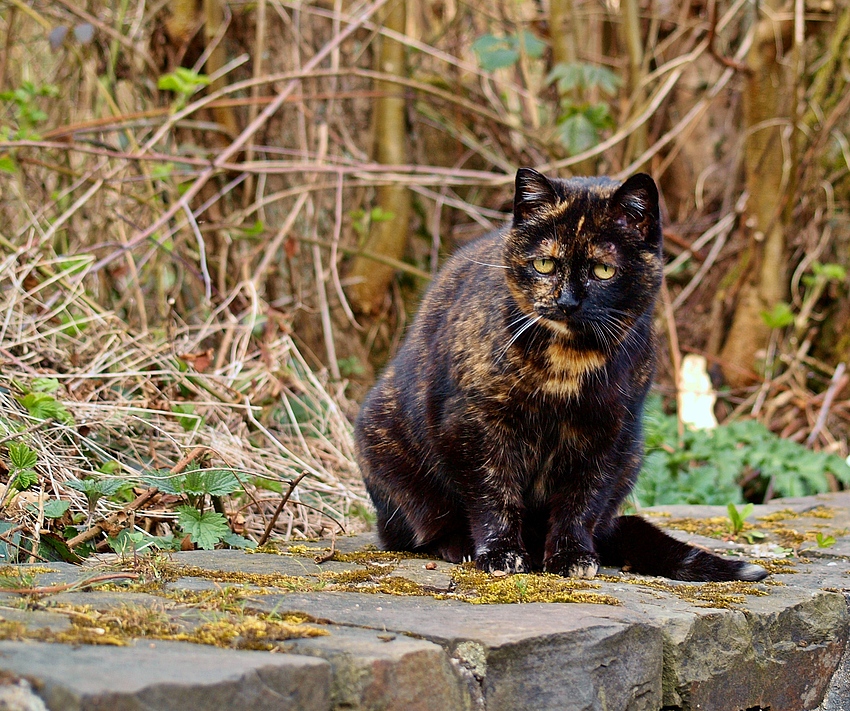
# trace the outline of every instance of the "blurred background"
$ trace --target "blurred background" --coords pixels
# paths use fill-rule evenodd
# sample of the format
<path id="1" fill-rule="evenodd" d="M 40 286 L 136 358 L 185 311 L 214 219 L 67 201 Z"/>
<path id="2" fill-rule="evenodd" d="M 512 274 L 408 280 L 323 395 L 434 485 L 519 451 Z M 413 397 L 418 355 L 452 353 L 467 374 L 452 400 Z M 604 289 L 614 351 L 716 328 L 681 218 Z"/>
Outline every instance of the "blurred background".
<path id="1" fill-rule="evenodd" d="M 326 0 L 0 0 L 0 480 L 5 486 L 0 535 L 33 553 L 51 536 L 69 541 L 156 484 L 159 497 L 132 510 L 136 518 L 84 543 L 103 548 L 129 530 L 136 548 L 169 535 L 184 546 L 201 545 L 189 519 L 215 513 L 225 526 L 205 544 L 244 543 L 367 528 L 372 517 L 353 460 L 349 424 L 363 395 L 395 350 L 426 286 L 447 254 L 509 220 L 515 169 L 531 165 L 553 176 L 653 174 L 663 193 L 667 279 L 657 316 L 661 362 L 647 425 L 649 456 L 634 506 L 680 502 L 739 503 L 839 489 L 850 484 L 848 458 L 850 322 L 847 270 L 850 265 L 850 6 L 846 0 L 657 0 L 490 0 Z M 709 421 L 689 427 L 681 395 L 707 395 Z M 185 471 L 217 471 L 224 480 L 187 482 Z"/>

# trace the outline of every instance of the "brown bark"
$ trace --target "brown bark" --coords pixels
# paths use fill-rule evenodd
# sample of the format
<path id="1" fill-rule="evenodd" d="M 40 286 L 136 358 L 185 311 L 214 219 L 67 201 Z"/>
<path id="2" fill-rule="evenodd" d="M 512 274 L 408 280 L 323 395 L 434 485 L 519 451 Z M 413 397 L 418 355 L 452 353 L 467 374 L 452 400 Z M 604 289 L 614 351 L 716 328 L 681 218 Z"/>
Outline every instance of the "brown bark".
<path id="1" fill-rule="evenodd" d="M 786 219 L 783 209 L 783 193 L 788 190 L 785 160 L 792 158 L 783 151 L 782 134 L 791 120 L 794 91 L 794 69 L 781 62 L 783 49 L 791 47 L 791 24 L 774 18 L 781 16 L 781 4 L 775 0 L 770 0 L 758 23 L 755 40 L 747 59 L 748 72 L 743 99 L 745 126 L 747 133 L 745 148 L 746 186 L 749 198 L 743 222 L 749 232 L 747 253 L 743 257 L 748 265 L 725 344 L 721 352 L 722 361 L 728 364 L 725 370 L 727 381 L 734 387 L 747 385 L 746 371 L 757 370 L 758 353 L 768 344 L 770 329 L 762 317 L 762 312 L 769 311 L 787 296 Z M 776 118 L 786 119 L 780 125 L 773 125 Z"/>
<path id="2" fill-rule="evenodd" d="M 376 101 L 374 123 L 376 159 L 379 163 L 391 165 L 405 164 L 407 160 L 407 137 L 404 96 L 400 94 L 398 86 L 388 82 L 376 81 L 376 87 L 379 97 Z M 364 249 L 399 261 L 404 255 L 407 241 L 410 206 L 410 193 L 403 185 L 389 184 L 377 188 L 377 205 L 385 212 L 392 213 L 392 219 L 372 223 Z M 351 306 L 361 313 L 373 313 L 380 309 L 395 272 L 394 268 L 359 255 L 352 262 L 349 275 L 355 282 L 348 290 Z M 379 71 L 400 76 L 405 76 L 405 46 L 399 42 L 383 37 L 377 59 Z M 383 25 L 387 28 L 404 33 L 406 21 L 406 0 L 399 0 L 390 7 Z"/>

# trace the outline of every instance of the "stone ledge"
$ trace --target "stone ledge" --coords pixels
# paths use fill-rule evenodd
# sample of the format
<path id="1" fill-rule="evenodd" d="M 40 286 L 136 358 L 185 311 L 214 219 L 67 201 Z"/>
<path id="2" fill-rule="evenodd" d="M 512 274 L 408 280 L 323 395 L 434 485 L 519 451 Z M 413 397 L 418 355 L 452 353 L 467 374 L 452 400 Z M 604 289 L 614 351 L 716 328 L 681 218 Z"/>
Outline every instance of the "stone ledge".
<path id="1" fill-rule="evenodd" d="M 34 609 L 23 609 L 20 594 L 0 594 L 0 614 L 8 636 L 21 641 L 0 641 L 0 686 L 18 694 L 17 676 L 28 678 L 36 695 L 53 711 L 99 709 L 325 709 L 371 709 L 406 711 L 594 709 L 639 711 L 661 709 L 703 710 L 838 711 L 849 709 L 850 663 L 847 641 L 850 616 L 844 594 L 850 592 L 850 494 L 778 501 L 756 510 L 750 520 L 765 531 L 767 542 L 756 547 L 704 537 L 726 513 L 721 507 L 678 507 L 646 512 L 659 524 L 690 529 L 675 535 L 716 548 L 771 556 L 771 547 L 795 541 L 803 554 L 783 566 L 774 561 L 772 575 L 762 584 L 685 584 L 605 570 L 594 586 L 557 593 L 616 604 L 529 602 L 522 604 L 469 604 L 458 585 L 458 569 L 443 562 L 370 553 L 371 536 L 337 540 L 338 559 L 317 565 L 313 556 L 327 549 L 328 542 L 314 542 L 275 554 L 226 551 L 176 553 L 172 557 L 173 576 L 167 585 L 139 590 L 123 584 L 109 591 L 67 592 L 40 597 Z M 67 639 L 80 615 L 118 617 L 130 610 L 148 611 L 163 629 L 191 634 L 216 622 L 231 624 L 299 613 L 315 636 L 274 637 L 275 653 L 226 649 L 158 638 L 141 625 L 121 646 L 60 645 L 28 639 Z M 37 585 L 59 585 L 88 577 L 94 571 L 64 564 L 30 567 Z M 535 579 L 521 576 L 498 581 L 500 591 L 531 591 Z M 835 544 L 820 549 L 813 541 L 816 531 L 836 538 Z"/>

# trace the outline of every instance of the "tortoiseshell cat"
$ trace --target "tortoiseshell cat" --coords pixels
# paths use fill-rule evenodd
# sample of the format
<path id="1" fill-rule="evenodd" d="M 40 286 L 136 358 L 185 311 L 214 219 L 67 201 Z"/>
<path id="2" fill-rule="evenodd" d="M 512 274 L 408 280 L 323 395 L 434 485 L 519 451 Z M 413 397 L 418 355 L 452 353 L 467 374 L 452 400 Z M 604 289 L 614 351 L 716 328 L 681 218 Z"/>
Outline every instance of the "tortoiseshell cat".
<path id="1" fill-rule="evenodd" d="M 609 179 L 550 179 L 531 169 L 518 170 L 512 224 L 469 245 L 449 260 L 431 287 L 401 349 L 364 402 L 356 424 L 357 453 L 366 484 L 377 510 L 378 533 L 385 549 L 432 552 L 453 563 L 471 557 L 482 570 L 517 573 L 540 569 L 565 576 L 594 577 L 600 563 L 629 566 L 635 572 L 686 580 L 761 580 L 767 573 L 762 567 L 721 557 L 678 541 L 637 516 L 618 516 L 619 507 L 634 486 L 642 461 L 642 410 L 654 372 L 653 309 L 662 278 L 662 242 L 657 187 L 647 174 L 637 174 L 622 184 Z"/>

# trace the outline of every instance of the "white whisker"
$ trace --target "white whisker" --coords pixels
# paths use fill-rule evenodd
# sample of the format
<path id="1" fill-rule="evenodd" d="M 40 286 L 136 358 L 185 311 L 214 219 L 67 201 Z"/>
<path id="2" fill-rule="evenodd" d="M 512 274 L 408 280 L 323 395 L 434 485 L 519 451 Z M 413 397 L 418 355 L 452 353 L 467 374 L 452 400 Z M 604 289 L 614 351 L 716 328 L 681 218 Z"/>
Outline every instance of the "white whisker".
<path id="1" fill-rule="evenodd" d="M 472 258 L 464 255 L 464 259 L 473 263 L 483 266 L 491 267 L 493 268 L 508 269 L 507 265 L 492 264 L 479 261 Z"/>
<path id="2" fill-rule="evenodd" d="M 511 346 L 523 333 L 542 319 L 542 316 L 537 315 L 535 316 L 525 316 L 523 317 L 529 321 L 522 325 L 498 354 L 496 358 L 500 360 L 506 355 Z"/>

